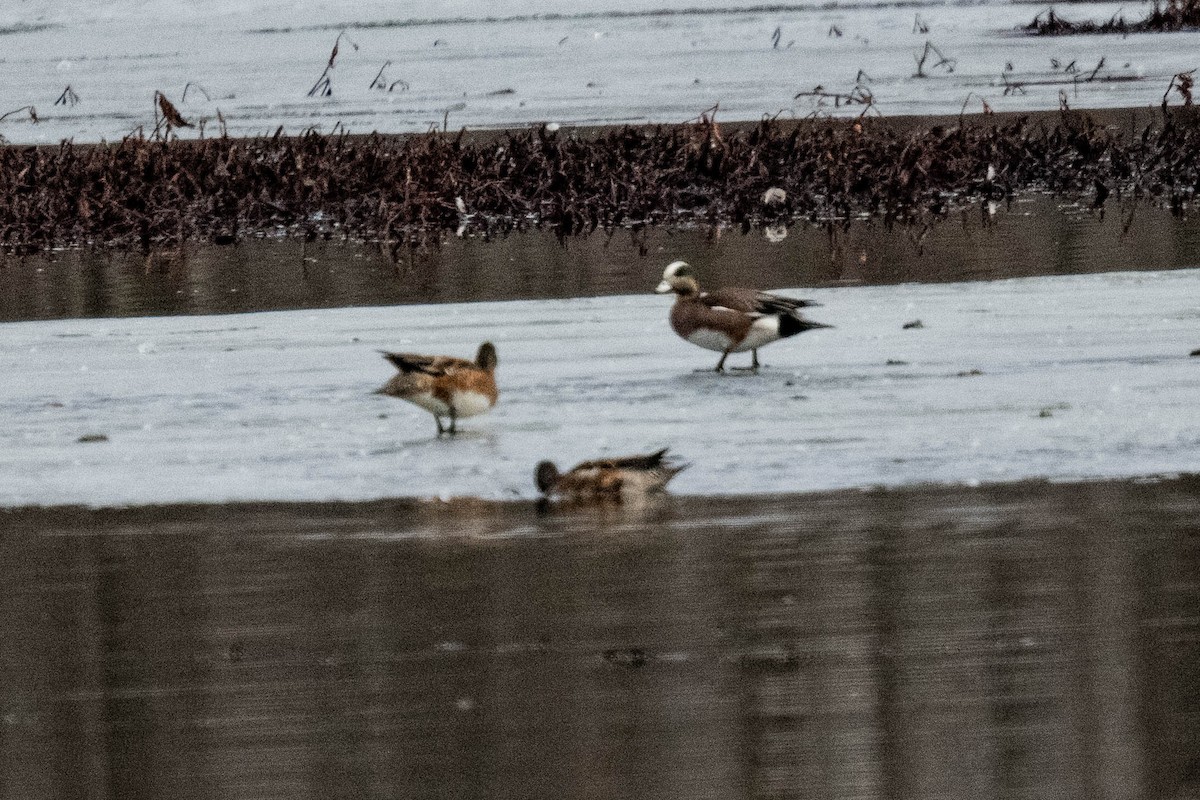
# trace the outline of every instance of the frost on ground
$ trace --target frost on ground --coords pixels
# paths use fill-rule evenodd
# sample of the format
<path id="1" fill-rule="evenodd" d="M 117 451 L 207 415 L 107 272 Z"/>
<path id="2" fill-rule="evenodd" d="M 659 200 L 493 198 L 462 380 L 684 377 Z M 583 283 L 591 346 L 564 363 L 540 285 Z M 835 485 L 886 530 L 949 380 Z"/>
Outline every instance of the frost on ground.
<path id="1" fill-rule="evenodd" d="M 154 124 L 154 93 L 161 90 L 196 127 L 177 131 L 182 138 L 220 134 L 219 112 L 233 136 L 305 131 L 418 132 L 434 128 L 522 126 L 542 122 L 573 124 L 682 122 L 719 103 L 721 121 L 828 114 L 857 116 L 863 109 L 830 96 L 869 92 L 883 115 L 981 112 L 984 102 L 997 111 L 1054 110 L 1063 96 L 1072 108 L 1157 107 L 1174 73 L 1193 69 L 1200 32 L 1116 36 L 1030 37 L 1016 33 L 1043 9 L 1032 5 L 966 0 L 920 3 L 868 0 L 837 4 L 814 0 L 765 6 L 753 0 L 706 4 L 692 0 L 610 0 L 581 7 L 563 0 L 537 0 L 532 3 L 386 0 L 333 4 L 311 0 L 161 0 L 151 3 L 134 0 L 28 0 L 0 6 L 0 32 L 5 78 L 0 90 L 0 114 L 34 105 L 40 123 L 20 112 L 0 121 L 0 134 L 14 142 L 113 141 Z M 1118 3 L 1071 3 L 1068 18 L 1105 21 L 1117 13 L 1136 20 L 1141 14 Z M 333 68 L 323 74 L 336 40 L 339 48 Z"/>
<path id="2" fill-rule="evenodd" d="M 78 503 L 94 505 L 242 499 L 361 499 L 395 495 L 531 497 L 534 463 L 547 456 L 567 465 L 591 456 L 632 453 L 667 446 L 694 464 L 671 485 L 677 494 L 761 493 L 930 482 L 969 483 L 1045 477 L 1129 476 L 1200 470 L 1200 361 L 1187 355 L 1200 343 L 1200 269 L 950 284 L 793 290 L 824 302 L 810 316 L 837 326 L 773 344 L 760 353 L 767 366 L 759 375 L 708 373 L 717 356 L 677 339 L 666 324 L 669 299 L 650 295 L 571 300 L 358 308 L 216 316 L 54 321 L 2 325 L 0 408 L 6 423 L 0 435 L 0 505 Z M 370 393 L 392 374 L 377 348 L 469 355 L 487 338 L 499 347 L 501 402 L 490 415 L 462 421 L 457 439 L 436 440 L 433 418 L 414 406 Z"/>

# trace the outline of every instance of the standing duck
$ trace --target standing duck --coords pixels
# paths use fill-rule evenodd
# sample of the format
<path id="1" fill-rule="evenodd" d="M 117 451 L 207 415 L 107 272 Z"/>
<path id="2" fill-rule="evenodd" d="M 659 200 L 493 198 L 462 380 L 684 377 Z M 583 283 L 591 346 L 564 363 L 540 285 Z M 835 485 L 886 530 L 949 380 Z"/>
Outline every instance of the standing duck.
<path id="1" fill-rule="evenodd" d="M 375 393 L 399 398 L 418 405 L 434 415 L 439 436 L 444 434 L 455 435 L 458 418 L 478 415 L 489 411 L 497 402 L 498 392 L 495 380 L 495 371 L 498 361 L 495 347 L 490 341 L 480 345 L 474 361 L 443 355 L 436 356 L 402 353 L 380 352 L 400 371 Z M 449 417 L 449 427 L 443 426 L 442 417 Z"/>
<path id="2" fill-rule="evenodd" d="M 677 260 L 667 266 L 655 291 L 661 294 L 675 292 L 676 299 L 670 314 L 671 327 L 680 337 L 698 346 L 723 353 L 714 370 L 723 373 L 725 360 L 730 353 L 752 351 L 751 371 L 759 368 L 757 349 L 772 342 L 810 330 L 834 326 L 811 321 L 801 315 L 798 309 L 820 305 L 814 301 L 794 298 L 743 288 L 725 288 L 710 292 L 702 292 L 690 264 Z"/>

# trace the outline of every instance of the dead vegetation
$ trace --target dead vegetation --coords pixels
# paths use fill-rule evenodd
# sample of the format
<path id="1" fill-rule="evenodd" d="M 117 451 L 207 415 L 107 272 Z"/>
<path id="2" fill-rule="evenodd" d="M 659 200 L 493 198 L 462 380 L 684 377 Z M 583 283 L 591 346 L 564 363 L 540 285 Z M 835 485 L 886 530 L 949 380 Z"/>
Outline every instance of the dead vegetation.
<path id="1" fill-rule="evenodd" d="M 308 97 L 330 97 L 333 93 L 331 72 L 335 68 L 341 42 L 344 37 L 356 52 L 359 48 L 358 44 L 352 41 L 346 36 L 344 29 L 338 35 L 326 64 L 321 74 L 307 94 Z"/>
<path id="2" fill-rule="evenodd" d="M 1168 32 L 1200 29 L 1200 0 L 1167 0 L 1166 4 L 1156 0 L 1150 14 L 1142 20 L 1130 22 L 1119 12 L 1105 22 L 1099 23 L 1089 20 L 1074 22 L 1058 16 L 1052 8 L 1040 13 L 1023 29 L 1037 35 L 1060 35 L 1110 33 L 1122 34 L 1152 32 Z"/>
<path id="3" fill-rule="evenodd" d="M 247 236 L 351 237 L 379 241 L 395 251 L 457 233 L 492 236 L 537 226 L 565 236 L 662 224 L 727 224 L 749 228 L 805 220 L 838 226 L 858 217 L 923 228 L 952 209 L 974 201 L 997 202 L 1025 190 L 1043 190 L 1102 206 L 1106 199 L 1137 198 L 1163 204 L 1182 215 L 1200 191 L 1200 122 L 1192 107 L 1175 105 L 1146 127 L 1102 127 L 1077 110 L 1049 119 L 981 117 L 951 125 L 901 129 L 880 118 L 768 121 L 727 133 L 707 113 L 688 125 L 621 129 L 586 137 L 540 128 L 476 138 L 435 133 L 406 137 L 307 134 L 242 140 L 223 137 L 188 141 L 138 135 L 104 146 L 0 147 L 0 249 L 18 253 L 65 245 L 142 246 L 193 241 L 231 243 Z M 1167 93 L 1190 102 L 1191 75 L 1180 74 Z M 168 101 L 158 96 L 166 123 L 178 126 Z M 766 205 L 762 197 L 773 188 L 782 201 Z"/>

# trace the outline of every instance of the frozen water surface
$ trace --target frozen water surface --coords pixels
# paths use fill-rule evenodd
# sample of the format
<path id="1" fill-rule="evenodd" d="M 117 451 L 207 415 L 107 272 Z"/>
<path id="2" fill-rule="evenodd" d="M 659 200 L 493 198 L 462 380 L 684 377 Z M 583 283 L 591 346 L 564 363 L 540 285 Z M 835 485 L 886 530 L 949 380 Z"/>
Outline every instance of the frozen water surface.
<path id="1" fill-rule="evenodd" d="M 47 321 L 4 324 L 0 371 L 22 378 L 1 383 L 0 505 L 65 503 L 106 504 L 244 499 L 351 499 L 398 495 L 531 497 L 533 463 L 546 456 L 562 462 L 668 446 L 694 464 L 672 486 L 681 494 L 762 493 L 921 482 L 1003 481 L 1026 477 L 1125 476 L 1200 470 L 1200 359 L 1187 357 L 1200 343 L 1200 269 L 1017 279 L 996 282 L 795 290 L 824 302 L 810 316 L 838 326 L 771 345 L 760 353 L 768 366 L 759 375 L 706 373 L 717 357 L 677 339 L 666 323 L 668 298 L 649 296 L 278 312 L 220 316 Z M 463 421 L 457 439 L 436 440 L 433 419 L 415 406 L 371 393 L 392 372 L 376 348 L 470 355 L 485 338 L 498 344 L 502 399 L 492 414 Z M 80 437 L 99 434 L 108 440 L 81 444 Z M 901 327 L 920 318 L 923 328 Z"/>
<path id="2" fill-rule="evenodd" d="M 722 120 L 754 120 L 764 115 L 859 114 L 862 106 L 838 109 L 794 97 L 819 85 L 828 91 L 849 93 L 861 75 L 884 115 L 980 111 L 982 97 L 995 110 L 1057 109 L 1064 88 L 1073 108 L 1158 106 L 1173 74 L 1194 68 L 1200 32 L 1115 36 L 1029 37 L 1015 33 L 1044 8 L 1011 3 L 809 2 L 763 6 L 756 2 L 681 0 L 613 0 L 581 6 L 562 0 L 531 2 L 356 2 L 193 0 L 98 2 L 39 0 L 0 6 L 0 58 L 6 78 L 0 90 L 0 112 L 35 105 L 41 121 L 35 125 L 22 113 L 0 121 L 0 134 L 14 142 L 111 141 L 153 124 L 152 94 L 160 89 L 192 120 L 217 133 L 219 110 L 233 135 L 320 130 L 411 132 L 435 127 L 501 127 L 552 121 L 567 124 L 684 121 L 719 103 Z M 1058 9 L 1067 18 L 1105 20 L 1120 12 L 1133 21 L 1149 13 L 1146 4 L 1073 4 Z M 340 31 L 345 31 L 326 97 L 309 97 Z M 924 78 L 916 77 L 916 58 L 929 41 L 955 63 L 953 73 L 927 60 Z M 80 100 L 74 105 L 54 104 L 68 85 Z M 1010 81 L 1025 85 L 1006 94 L 1004 73 Z"/>

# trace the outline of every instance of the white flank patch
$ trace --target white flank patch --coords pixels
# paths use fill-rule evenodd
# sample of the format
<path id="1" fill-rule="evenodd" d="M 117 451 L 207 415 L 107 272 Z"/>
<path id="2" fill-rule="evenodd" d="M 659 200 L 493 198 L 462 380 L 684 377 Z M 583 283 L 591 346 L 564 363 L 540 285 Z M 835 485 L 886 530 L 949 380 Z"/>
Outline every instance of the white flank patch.
<path id="1" fill-rule="evenodd" d="M 450 410 L 447 404 L 436 398 L 430 393 L 422 393 L 413 395 L 403 398 L 432 413 L 439 416 L 449 416 Z"/>
<path id="2" fill-rule="evenodd" d="M 733 352 L 743 352 L 760 347 L 780 339 L 780 317 L 776 315 L 768 315 L 755 320 L 743 341 L 737 347 Z"/>
<path id="3" fill-rule="evenodd" d="M 490 400 L 487 396 L 477 392 L 469 391 L 457 391 L 452 396 L 452 400 L 457 416 L 461 418 L 475 416 L 488 411 L 491 407 Z"/>
<path id="4" fill-rule="evenodd" d="M 687 337 L 687 341 L 693 344 L 703 348 L 719 352 L 724 352 L 729 349 L 732 343 L 731 337 L 721 332 L 709 329 L 702 328 L 695 331 Z"/>

